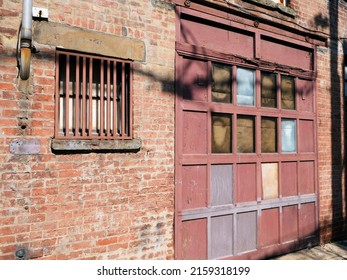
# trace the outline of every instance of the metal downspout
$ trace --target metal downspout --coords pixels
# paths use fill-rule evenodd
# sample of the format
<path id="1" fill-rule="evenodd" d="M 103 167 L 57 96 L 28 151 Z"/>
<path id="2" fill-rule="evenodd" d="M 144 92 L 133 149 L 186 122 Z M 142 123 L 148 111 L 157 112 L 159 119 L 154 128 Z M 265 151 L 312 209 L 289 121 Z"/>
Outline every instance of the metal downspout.
<path id="1" fill-rule="evenodd" d="M 32 0 L 22 0 L 22 26 L 21 30 L 20 51 L 20 77 L 22 80 L 26 80 L 29 78 L 30 70 L 31 53 L 32 47 Z"/>

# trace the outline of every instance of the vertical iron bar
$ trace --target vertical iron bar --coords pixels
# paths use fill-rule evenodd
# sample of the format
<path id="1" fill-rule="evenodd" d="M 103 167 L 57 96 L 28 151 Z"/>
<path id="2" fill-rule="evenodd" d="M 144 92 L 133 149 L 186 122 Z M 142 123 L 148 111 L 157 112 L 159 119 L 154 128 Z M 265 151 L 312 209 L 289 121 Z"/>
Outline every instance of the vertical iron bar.
<path id="1" fill-rule="evenodd" d="M 101 60 L 101 64 L 100 65 L 101 69 L 100 74 L 100 111 L 100 137 L 102 137 L 104 133 L 104 124 L 105 120 L 104 115 L 104 78 L 104 60 Z"/>
<path id="2" fill-rule="evenodd" d="M 93 91 L 93 58 L 90 58 L 89 63 L 89 115 L 88 132 L 88 136 L 90 136 L 91 137 L 93 133 L 93 125 L 92 118 L 93 114 L 92 109 Z"/>
<path id="3" fill-rule="evenodd" d="M 83 79 L 82 77 L 83 81 L 82 86 L 83 86 L 82 99 L 82 112 L 81 116 L 82 126 L 82 136 L 85 136 L 86 134 L 86 115 L 87 117 L 86 110 L 86 93 L 87 89 L 86 72 L 86 57 L 83 57 Z"/>
<path id="4" fill-rule="evenodd" d="M 109 137 L 111 134 L 111 122 L 110 118 L 111 112 L 111 104 L 110 93 L 111 95 L 110 88 L 111 84 L 110 77 L 110 60 L 107 60 L 107 120 L 106 135 Z"/>
<path id="5" fill-rule="evenodd" d="M 70 55 L 66 55 L 66 76 L 65 95 L 65 136 L 68 136 L 69 134 L 69 87 L 70 69 Z"/>
<path id="6" fill-rule="evenodd" d="M 75 135 L 73 136 L 78 137 L 79 135 L 79 124 L 80 106 L 79 96 L 80 92 L 80 57 L 78 56 L 76 56 L 76 84 L 75 103 Z"/>
<path id="7" fill-rule="evenodd" d="M 132 135 L 133 127 L 133 113 L 132 109 L 133 105 L 133 98 L 132 93 L 133 95 L 132 88 L 132 81 L 133 77 L 132 75 L 133 71 L 132 67 L 132 63 L 129 63 L 129 87 L 128 91 L 129 99 L 129 112 L 128 116 L 129 120 L 129 130 L 128 134 L 129 138 L 132 138 L 133 134 Z"/>
<path id="8" fill-rule="evenodd" d="M 113 68 L 113 138 L 116 138 L 117 136 L 117 98 L 118 98 L 117 95 L 117 63 L 118 62 L 114 61 Z"/>
<path id="9" fill-rule="evenodd" d="M 59 113 L 61 114 L 64 112 L 59 112 L 60 99 L 59 90 L 59 83 L 60 79 L 59 72 L 59 67 L 60 55 L 58 52 L 57 56 L 58 56 L 56 60 L 56 72 L 55 91 L 55 131 L 55 138 L 58 138 L 59 132 L 59 122 L 60 118 L 59 117 Z"/>
<path id="10" fill-rule="evenodd" d="M 122 126 L 121 127 L 121 137 L 124 138 L 126 137 L 125 132 L 125 121 L 126 117 L 125 106 L 125 64 L 126 63 L 122 62 L 122 81 L 121 85 L 122 91 L 122 109 L 121 116 L 122 120 L 121 121 Z"/>

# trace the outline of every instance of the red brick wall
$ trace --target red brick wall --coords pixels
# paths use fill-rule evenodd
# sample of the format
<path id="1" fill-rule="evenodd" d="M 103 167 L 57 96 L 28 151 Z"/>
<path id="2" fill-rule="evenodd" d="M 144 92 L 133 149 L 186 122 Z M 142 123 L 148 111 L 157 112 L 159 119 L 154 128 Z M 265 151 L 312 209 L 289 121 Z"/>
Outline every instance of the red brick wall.
<path id="1" fill-rule="evenodd" d="M 41 53 L 33 56 L 31 78 L 26 82 L 18 80 L 15 57 L 16 37 L 21 15 L 21 6 L 18 1 L 0 0 L 0 69 L 0 259 L 13 259 L 17 248 L 26 248 L 28 258 L 55 259 L 113 259 L 148 258 L 173 259 L 174 168 L 174 66 L 175 10 L 163 0 L 108 1 L 104 0 L 84 1 L 34 1 L 35 6 L 49 8 L 49 22 L 62 23 L 95 31 L 142 40 L 146 47 L 146 61 L 135 62 L 133 90 L 134 137 L 142 139 L 142 149 L 136 153 L 97 153 L 55 154 L 50 148 L 54 124 L 54 48 L 40 44 Z M 340 238 L 345 233 L 346 205 L 344 151 L 344 110 L 342 65 L 343 61 L 343 40 L 337 38 L 347 36 L 346 21 L 347 2 L 337 0 L 335 5 L 326 0 L 289 0 L 289 6 L 298 13 L 295 19 L 289 19 L 288 25 L 302 29 L 307 28 L 321 36 L 333 37 L 326 47 L 319 47 L 317 51 L 317 83 L 318 167 L 321 238 L 322 242 Z M 10 142 L 19 139 L 40 139 L 40 152 L 36 155 L 17 155 L 10 153 Z M 250 11 L 251 1 L 236 0 L 227 2 L 245 5 L 247 12 L 252 12 L 271 20 L 285 22 L 288 17 L 276 12 L 272 12 L 279 20 L 263 14 L 264 7 Z"/>
<path id="2" fill-rule="evenodd" d="M 142 140 L 142 149 L 135 153 L 53 153 L 50 146 L 54 131 L 54 79 L 55 74 L 54 47 L 39 45 L 41 52 L 32 56 L 31 77 L 27 82 L 17 80 L 15 52 L 17 31 L 21 15 L 21 6 L 18 1 L 0 0 L 0 13 L 5 16 L 0 23 L 0 208 L 0 259 L 13 259 L 15 251 L 20 248 L 27 249 L 27 258 L 56 259 L 146 259 L 150 258 L 173 259 L 174 167 L 174 98 L 173 92 L 174 62 L 175 14 L 173 8 L 162 1 L 146 1 L 142 0 L 126 1 L 34 1 L 34 6 L 48 8 L 50 21 L 121 36 L 142 40 L 146 47 L 146 61 L 134 63 L 133 109 L 134 113 L 134 137 Z M 17 155 L 9 152 L 11 140 L 35 139 L 40 141 L 40 153 L 35 155 Z"/>

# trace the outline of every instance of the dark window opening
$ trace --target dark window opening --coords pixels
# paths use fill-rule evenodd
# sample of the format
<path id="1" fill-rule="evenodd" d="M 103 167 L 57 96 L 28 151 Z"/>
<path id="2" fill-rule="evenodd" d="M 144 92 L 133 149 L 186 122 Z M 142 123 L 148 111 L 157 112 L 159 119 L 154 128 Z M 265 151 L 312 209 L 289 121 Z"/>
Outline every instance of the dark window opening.
<path id="1" fill-rule="evenodd" d="M 56 64 L 56 98 L 55 102 L 56 114 L 55 138 L 60 139 L 131 139 L 132 135 L 131 118 L 131 83 L 132 67 L 131 62 L 107 58 L 61 51 L 57 51 Z"/>

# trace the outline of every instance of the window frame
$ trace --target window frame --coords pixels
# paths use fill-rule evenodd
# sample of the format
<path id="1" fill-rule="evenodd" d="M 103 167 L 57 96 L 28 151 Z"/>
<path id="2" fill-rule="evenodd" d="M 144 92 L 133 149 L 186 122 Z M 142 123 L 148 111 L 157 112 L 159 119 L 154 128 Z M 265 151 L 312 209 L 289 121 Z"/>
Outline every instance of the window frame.
<path id="1" fill-rule="evenodd" d="M 133 73 L 133 64 L 132 60 L 126 60 L 66 50 L 56 49 L 55 106 L 55 120 L 54 139 L 61 140 L 129 140 L 133 139 L 133 107 L 132 103 Z M 62 96 L 60 89 L 60 68 L 65 65 L 60 65 L 59 56 L 66 56 L 65 88 L 63 88 L 63 96 L 65 103 L 72 101 L 73 106 L 65 106 L 63 114 L 63 118 L 65 123 L 65 132 L 62 133 L 60 127 L 61 116 L 60 104 Z M 93 83 L 89 83 L 90 79 L 94 80 L 93 73 L 95 66 L 92 61 L 100 61 L 100 84 L 94 83 L 99 86 L 99 90 L 93 90 Z M 76 75 L 75 86 L 73 91 L 70 85 L 71 81 L 70 70 L 72 66 L 70 63 L 71 56 L 76 58 L 76 72 L 82 73 L 82 82 L 80 75 Z M 99 106 L 100 113 L 94 114 L 97 110 L 93 110 L 93 100 L 94 96 L 88 93 L 95 92 L 100 104 L 94 107 Z M 94 119 L 94 115 L 99 116 L 100 120 L 99 135 L 93 132 Z M 73 123 L 72 128 L 75 132 L 69 133 L 66 128 L 70 129 L 69 123 L 71 116 L 68 115 L 72 112 L 80 116 L 75 117 Z M 118 103 L 119 95 L 118 83 L 119 67 L 121 80 L 120 83 L 121 104 Z M 121 125 L 120 133 L 118 133 L 119 111 L 121 109 Z M 87 73 L 87 60 L 93 66 L 89 68 L 89 73 Z M 74 97 L 70 98 L 70 93 L 74 91 Z M 89 119 L 91 111 L 93 118 Z M 81 101 L 81 105 L 76 104 Z"/>

